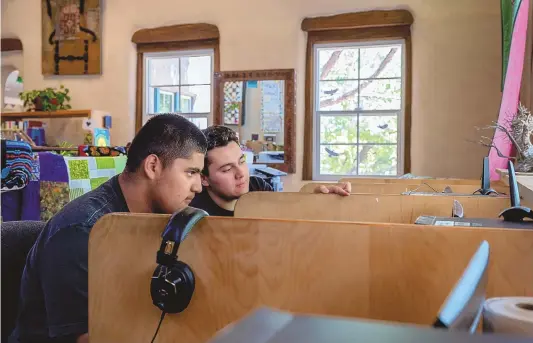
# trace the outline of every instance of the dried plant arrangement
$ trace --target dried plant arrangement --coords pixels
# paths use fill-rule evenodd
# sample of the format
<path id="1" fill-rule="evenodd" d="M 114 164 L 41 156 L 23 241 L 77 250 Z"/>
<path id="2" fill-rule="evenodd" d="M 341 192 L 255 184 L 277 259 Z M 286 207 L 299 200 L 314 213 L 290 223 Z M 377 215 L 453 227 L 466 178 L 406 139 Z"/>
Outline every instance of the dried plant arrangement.
<path id="1" fill-rule="evenodd" d="M 494 145 L 492 139 L 486 136 L 481 136 L 481 140 L 474 142 L 489 148 L 494 148 L 500 157 L 514 160 L 515 168 L 516 172 L 533 172 L 533 116 L 531 112 L 521 104 L 519 104 L 518 111 L 511 123 L 506 127 L 495 122 L 491 125 L 475 129 L 480 130 L 497 130 L 505 134 L 513 146 L 516 153 L 515 157 L 503 155 L 499 149 Z"/>

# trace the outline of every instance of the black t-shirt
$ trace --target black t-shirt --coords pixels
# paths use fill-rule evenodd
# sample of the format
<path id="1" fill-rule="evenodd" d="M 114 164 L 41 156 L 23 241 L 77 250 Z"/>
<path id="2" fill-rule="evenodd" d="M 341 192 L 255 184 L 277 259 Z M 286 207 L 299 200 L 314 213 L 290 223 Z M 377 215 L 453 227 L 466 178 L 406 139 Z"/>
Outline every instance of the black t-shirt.
<path id="1" fill-rule="evenodd" d="M 88 250 L 89 234 L 96 221 L 106 214 L 116 212 L 129 212 L 127 205 L 118 181 L 118 176 L 114 176 L 99 187 L 68 203 L 64 208 L 48 221 L 29 253 L 21 281 L 21 295 L 19 305 L 19 316 L 10 342 L 54 343 L 61 342 L 74 342 L 78 336 L 88 332 Z"/>
<path id="2" fill-rule="evenodd" d="M 214 216 L 233 216 L 235 211 L 230 211 L 222 208 L 215 203 L 210 196 L 205 186 L 203 190 L 200 194 L 196 195 L 190 204 L 190 206 L 198 208 L 206 211 L 209 215 Z M 249 182 L 249 192 L 260 191 L 274 191 L 271 185 L 267 183 L 264 179 L 256 176 L 251 176 Z"/>

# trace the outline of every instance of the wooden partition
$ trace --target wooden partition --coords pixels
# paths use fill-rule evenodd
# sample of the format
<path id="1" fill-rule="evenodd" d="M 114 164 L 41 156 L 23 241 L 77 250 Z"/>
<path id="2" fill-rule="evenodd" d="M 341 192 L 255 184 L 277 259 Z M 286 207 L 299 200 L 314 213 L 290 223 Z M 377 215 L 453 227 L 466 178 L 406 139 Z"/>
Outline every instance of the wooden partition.
<path id="1" fill-rule="evenodd" d="M 357 177 L 352 178 L 341 178 L 340 180 L 341 182 L 362 183 L 391 183 L 410 184 L 414 184 L 427 183 L 431 185 L 435 184 L 440 185 L 476 185 L 480 187 L 481 183 L 480 179 L 456 179 L 436 178 L 432 179 L 414 178 L 385 178 Z"/>
<path id="2" fill-rule="evenodd" d="M 387 320 L 428 325 L 434 320 L 438 310 L 482 240 L 487 240 L 491 246 L 487 296 L 533 296 L 533 231 L 477 228 L 473 229 L 406 225 L 247 219 L 211 217 L 200 220 L 181 246 L 179 256 L 195 271 L 196 289 L 189 308 L 180 315 L 166 315 L 156 342 L 206 342 L 218 330 L 243 316 L 256 307 L 263 305 L 296 312 Z M 89 245 L 89 335 L 92 342 L 105 343 L 128 342 L 150 342 L 162 313 L 150 301 L 150 279 L 156 266 L 155 257 L 161 241 L 161 232 L 169 219 L 168 215 L 112 214 L 100 219 L 92 229 Z"/>
<path id="3" fill-rule="evenodd" d="M 241 197 L 237 202 L 235 210 L 235 217 L 258 218 L 272 218 L 318 220 L 361 221 L 388 223 L 414 223 L 419 215 L 451 216 L 453 200 L 456 199 L 463 205 L 465 217 L 497 218 L 499 213 L 510 206 L 510 199 L 501 197 L 489 197 L 463 196 L 459 197 L 447 196 L 417 196 L 366 194 L 354 194 L 344 197 L 333 194 L 323 194 L 268 192 L 251 192 Z"/>
<path id="4" fill-rule="evenodd" d="M 399 194 L 410 191 L 419 192 L 442 192 L 448 185 L 454 193 L 465 194 L 471 195 L 479 189 L 481 185 L 464 185 L 430 184 L 420 183 L 416 184 L 390 183 L 352 183 L 351 188 L 351 193 L 383 194 Z M 316 188 L 322 185 L 336 185 L 336 183 L 327 183 L 311 182 L 304 185 L 300 190 L 300 192 L 309 193 L 313 193 Z M 494 190 L 502 194 L 509 194 L 509 186 L 499 185 L 492 186 Z"/>

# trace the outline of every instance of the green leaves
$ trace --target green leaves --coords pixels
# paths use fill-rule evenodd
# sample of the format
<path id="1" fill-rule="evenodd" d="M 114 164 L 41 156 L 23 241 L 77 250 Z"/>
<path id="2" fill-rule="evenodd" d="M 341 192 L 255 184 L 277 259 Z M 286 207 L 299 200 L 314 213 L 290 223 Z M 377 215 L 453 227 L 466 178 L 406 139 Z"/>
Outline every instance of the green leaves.
<path id="1" fill-rule="evenodd" d="M 66 110 L 71 109 L 71 105 L 67 103 L 71 100 L 69 94 L 69 89 L 64 87 L 64 85 L 60 85 L 59 90 L 49 87 L 42 90 L 33 90 L 19 93 L 20 99 L 24 102 L 24 106 L 29 110 L 46 111 Z"/>
<path id="2" fill-rule="evenodd" d="M 358 121 L 357 116 L 350 116 L 322 115 L 320 122 L 320 140 L 321 144 L 320 151 L 320 173 L 327 174 L 356 175 L 358 170 L 359 175 L 395 175 L 397 171 L 397 117 L 393 116 L 360 116 Z M 354 145 L 360 143 L 364 145 Z"/>
<path id="3" fill-rule="evenodd" d="M 501 0 L 501 13 L 502 35 L 502 79 L 501 90 L 504 87 L 511 46 L 513 32 L 517 14 L 521 4 L 521 0 Z"/>

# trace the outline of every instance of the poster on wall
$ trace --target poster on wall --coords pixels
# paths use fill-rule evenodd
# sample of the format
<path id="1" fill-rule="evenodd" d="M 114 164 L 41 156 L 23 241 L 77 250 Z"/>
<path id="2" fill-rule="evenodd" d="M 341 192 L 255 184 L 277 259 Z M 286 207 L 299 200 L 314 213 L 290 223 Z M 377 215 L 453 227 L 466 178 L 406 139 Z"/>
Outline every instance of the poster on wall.
<path id="1" fill-rule="evenodd" d="M 42 14 L 42 75 L 78 75 L 101 74 L 101 13 L 100 0 L 41 0 Z"/>
<path id="2" fill-rule="evenodd" d="M 507 129 L 510 129 L 510 123 L 517 113 L 525 55 L 529 12 L 530 0 L 502 0 L 502 5 L 503 45 L 503 56 L 504 62 L 507 58 L 507 63 L 503 68 L 505 72 L 503 93 L 497 123 Z M 498 156 L 498 150 L 505 156 L 511 156 L 512 152 L 512 143 L 503 131 L 496 130 L 493 137 L 492 143 L 497 148 L 491 148 L 489 154 L 489 158 L 490 180 L 499 180 L 500 176 L 495 169 L 507 169 L 507 158 Z M 509 43 L 509 50 L 508 57 L 506 57 L 506 41 L 505 34 L 506 30 L 512 32 L 511 39 Z M 504 4 L 509 2 L 510 10 L 504 11 Z M 505 17 L 511 9 L 513 13 L 510 20 Z"/>
<path id="3" fill-rule="evenodd" d="M 269 81 L 261 81 L 261 128 L 263 132 L 276 133 L 282 131 L 283 125 L 283 114 L 284 98 L 283 81 L 277 80 Z"/>

